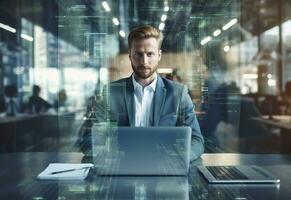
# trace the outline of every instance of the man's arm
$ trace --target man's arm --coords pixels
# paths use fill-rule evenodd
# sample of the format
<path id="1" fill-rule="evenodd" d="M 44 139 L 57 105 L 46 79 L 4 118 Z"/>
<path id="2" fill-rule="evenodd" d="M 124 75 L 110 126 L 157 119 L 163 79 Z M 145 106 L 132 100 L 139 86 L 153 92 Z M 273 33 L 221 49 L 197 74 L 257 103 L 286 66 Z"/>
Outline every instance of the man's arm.
<path id="1" fill-rule="evenodd" d="M 183 125 L 186 126 L 190 126 L 192 130 L 191 150 L 190 160 L 192 161 L 198 158 L 203 154 L 204 150 L 204 141 L 196 115 L 194 111 L 194 106 L 192 101 L 188 93 L 187 87 L 185 85 L 183 88 L 182 94 L 180 107 L 182 112 Z"/>

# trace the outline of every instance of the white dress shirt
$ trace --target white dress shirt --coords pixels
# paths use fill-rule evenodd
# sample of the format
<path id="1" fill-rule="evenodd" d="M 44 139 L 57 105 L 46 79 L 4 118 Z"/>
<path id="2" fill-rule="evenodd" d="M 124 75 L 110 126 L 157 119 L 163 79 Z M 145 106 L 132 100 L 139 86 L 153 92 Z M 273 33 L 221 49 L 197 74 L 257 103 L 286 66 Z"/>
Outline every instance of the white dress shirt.
<path id="1" fill-rule="evenodd" d="M 151 84 L 150 84 L 145 87 L 142 87 L 135 79 L 133 74 L 132 76 L 132 80 L 134 88 L 134 98 L 135 118 L 135 126 L 139 127 L 141 126 L 143 127 L 150 126 L 150 121 L 153 111 L 153 106 L 152 104 L 157 81 L 157 74 L 155 74 L 155 77 Z"/>

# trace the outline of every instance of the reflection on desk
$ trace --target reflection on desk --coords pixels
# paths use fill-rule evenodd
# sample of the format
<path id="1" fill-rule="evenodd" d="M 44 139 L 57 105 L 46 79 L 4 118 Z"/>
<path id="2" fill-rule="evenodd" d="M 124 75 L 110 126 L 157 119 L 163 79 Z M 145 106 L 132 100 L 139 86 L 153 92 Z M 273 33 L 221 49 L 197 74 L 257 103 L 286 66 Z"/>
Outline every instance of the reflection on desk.
<path id="1" fill-rule="evenodd" d="M 124 176 L 117 176 L 113 177 L 107 176 L 99 177 L 101 176 L 95 176 L 88 182 L 89 186 L 83 189 L 90 188 L 96 188 L 95 192 L 90 191 L 86 194 L 92 194 L 91 199 L 105 199 L 170 199 L 189 200 L 189 193 L 188 176 L 156 176 L 152 177 L 146 176 L 132 176 L 128 177 Z"/>
<path id="2" fill-rule="evenodd" d="M 189 176 L 122 176 L 97 176 L 93 170 L 85 181 L 40 181 L 36 179 L 37 174 L 41 172 L 48 164 L 53 162 L 80 163 L 83 158 L 83 154 L 79 153 L 44 153 L 28 153 L 0 154 L 0 172 L 1 176 L 0 193 L 0 199 L 68 199 L 72 200 L 77 199 L 165 199 L 243 199 L 290 199 L 291 195 L 291 177 L 287 175 L 291 174 L 291 155 L 272 155 L 220 154 L 204 154 L 202 158 L 192 163 Z M 196 165 L 250 165 L 256 164 L 268 170 L 281 179 L 281 184 L 269 184 L 265 185 L 259 184 L 235 184 L 220 185 L 208 184 L 204 178 L 197 171 Z"/>

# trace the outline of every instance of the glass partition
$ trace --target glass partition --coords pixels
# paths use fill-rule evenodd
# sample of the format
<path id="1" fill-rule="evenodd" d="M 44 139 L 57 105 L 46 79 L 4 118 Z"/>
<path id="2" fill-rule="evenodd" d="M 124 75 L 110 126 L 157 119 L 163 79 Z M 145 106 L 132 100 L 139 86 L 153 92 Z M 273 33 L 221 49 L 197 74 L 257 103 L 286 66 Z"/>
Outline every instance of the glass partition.
<path id="1" fill-rule="evenodd" d="M 290 80 L 291 71 L 290 60 L 290 3 L 286 1 L 251 1 L 247 0 L 199 1 L 158 0 L 150 1 L 129 0 L 113 1 L 68 1 L 64 0 L 48 1 L 26 1 L 16 1 L 6 5 L 0 3 L 2 12 L 0 20 L 0 42 L 1 92 L 2 96 L 1 120 L 12 119 L 7 113 L 7 103 L 11 99 L 19 106 L 12 117 L 23 117 L 21 123 L 15 122 L 15 129 L 8 129 L 13 133 L 18 132 L 21 136 L 15 141 L 6 141 L 0 152 L 19 151 L 44 151 L 48 150 L 65 151 L 80 151 L 84 136 L 90 135 L 92 123 L 97 121 L 88 121 L 100 106 L 105 86 L 110 82 L 131 76 L 132 72 L 132 65 L 129 58 L 127 39 L 130 30 L 141 25 L 151 25 L 158 28 L 164 35 L 164 40 L 161 48 L 162 54 L 158 69 L 159 76 L 187 85 L 189 95 L 195 106 L 194 111 L 205 139 L 205 152 L 280 153 L 290 153 L 291 149 L 282 140 L 286 133 L 290 133 L 290 91 L 284 87 Z M 45 102 L 42 108 L 38 108 L 30 103 L 33 85 L 39 86 L 39 95 Z M 11 85 L 17 87 L 17 94 L 5 94 L 5 87 Z M 13 10 L 10 15 L 5 16 L 10 8 Z M 106 111 L 111 109 L 106 107 Z"/>

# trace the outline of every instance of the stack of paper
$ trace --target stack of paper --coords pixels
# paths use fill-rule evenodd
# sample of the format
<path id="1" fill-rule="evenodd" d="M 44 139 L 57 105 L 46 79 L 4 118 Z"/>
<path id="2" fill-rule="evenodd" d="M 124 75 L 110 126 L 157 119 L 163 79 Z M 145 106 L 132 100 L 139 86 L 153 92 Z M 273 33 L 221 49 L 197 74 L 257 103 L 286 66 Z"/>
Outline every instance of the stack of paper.
<path id="1" fill-rule="evenodd" d="M 38 175 L 37 178 L 43 180 L 82 180 L 86 178 L 91 167 L 95 166 L 94 165 L 90 163 L 75 164 L 67 163 L 50 163 L 47 168 Z"/>

